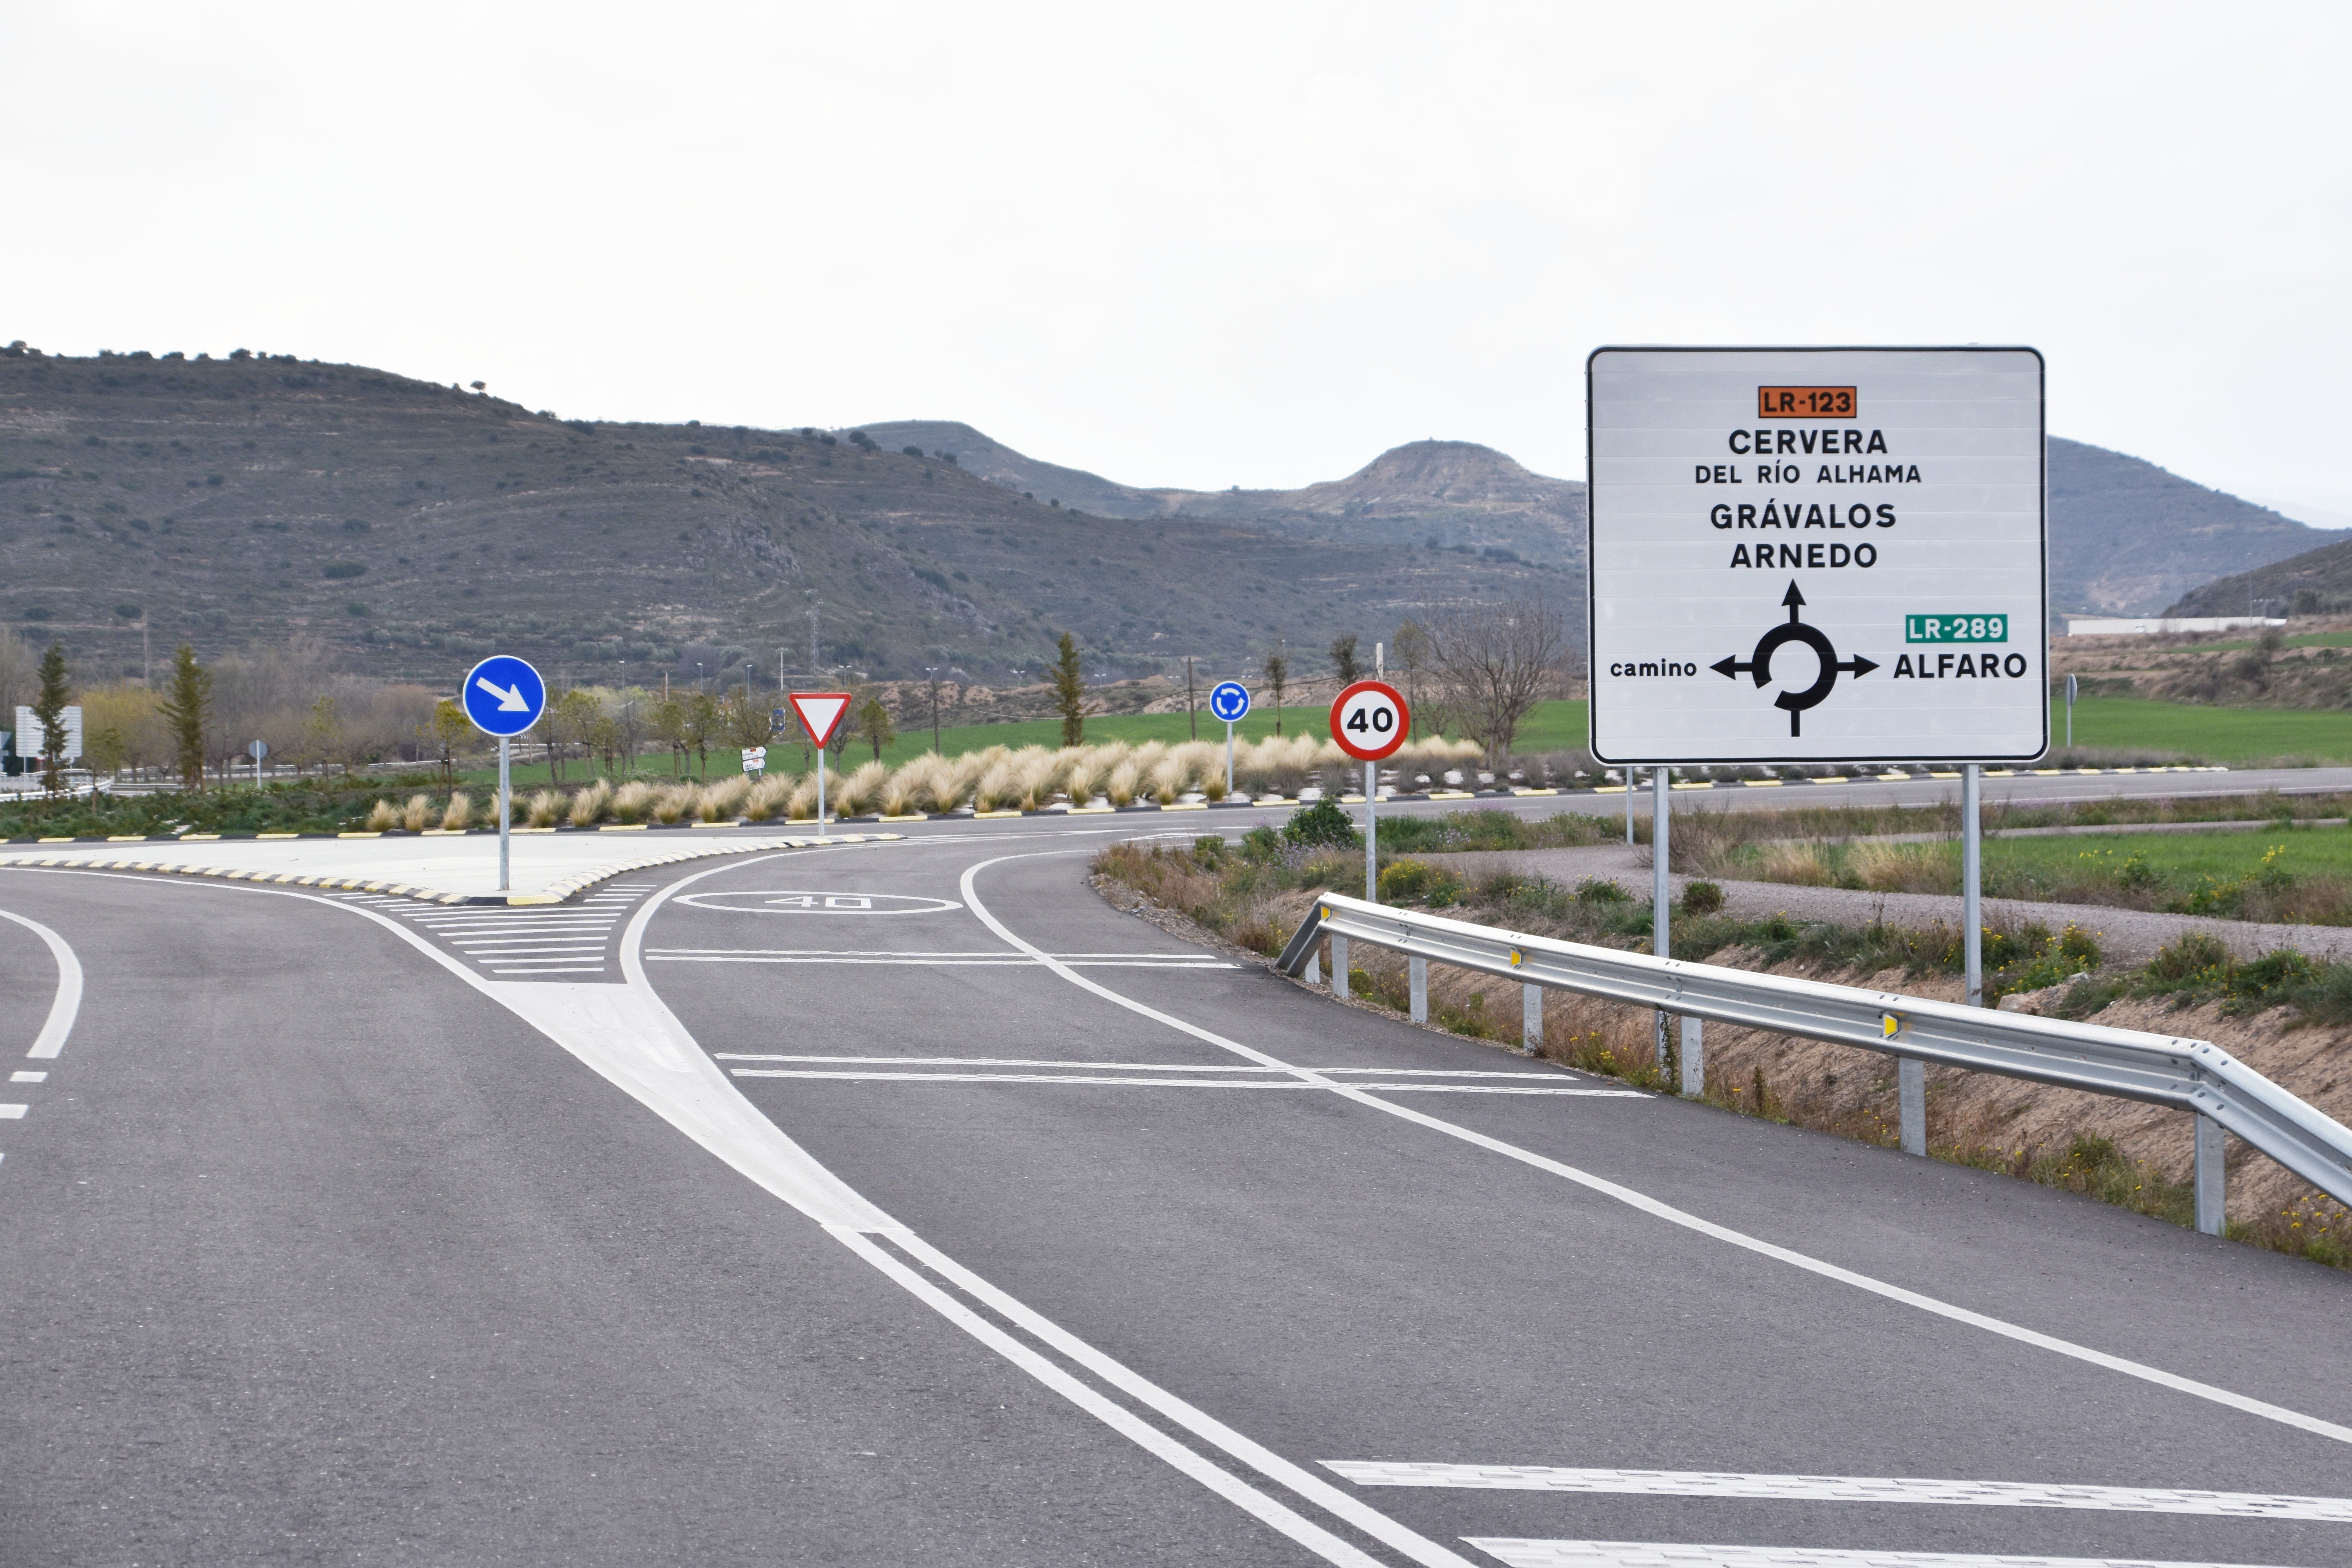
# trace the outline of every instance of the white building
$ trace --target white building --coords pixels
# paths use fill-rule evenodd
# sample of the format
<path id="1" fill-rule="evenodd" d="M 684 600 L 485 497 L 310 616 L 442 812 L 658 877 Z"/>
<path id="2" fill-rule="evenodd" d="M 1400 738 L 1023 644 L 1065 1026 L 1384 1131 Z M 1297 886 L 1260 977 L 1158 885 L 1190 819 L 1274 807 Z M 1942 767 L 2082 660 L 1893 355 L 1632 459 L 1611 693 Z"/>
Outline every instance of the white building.
<path id="1" fill-rule="evenodd" d="M 2069 636 L 2103 635 L 2175 635 L 2219 632 L 2285 626 L 2284 619 L 2252 616 L 2165 618 L 2154 616 L 2136 618 L 2078 616 L 2065 616 Z"/>

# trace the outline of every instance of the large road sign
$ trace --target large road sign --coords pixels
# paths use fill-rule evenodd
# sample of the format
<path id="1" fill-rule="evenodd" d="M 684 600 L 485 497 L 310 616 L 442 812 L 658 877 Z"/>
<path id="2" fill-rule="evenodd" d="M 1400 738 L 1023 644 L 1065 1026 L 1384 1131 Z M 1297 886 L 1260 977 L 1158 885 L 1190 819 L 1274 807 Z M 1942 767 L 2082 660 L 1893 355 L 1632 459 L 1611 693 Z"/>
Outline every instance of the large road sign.
<path id="1" fill-rule="evenodd" d="M 1228 680 L 1218 683 L 1209 694 L 1208 702 L 1213 717 L 1228 723 L 1239 722 L 1251 710 L 1251 697 L 1246 688 L 1238 682 Z"/>
<path id="2" fill-rule="evenodd" d="M 533 667 L 525 660 L 510 656 L 492 656 L 475 666 L 465 677 L 459 699 L 469 720 L 482 731 L 494 737 L 509 737 L 524 732 L 540 719 L 546 707 L 547 694 L 544 681 Z"/>
<path id="3" fill-rule="evenodd" d="M 853 699 L 851 692 L 789 693 L 788 700 L 815 745 L 820 748 L 828 744 L 848 710 Z"/>
<path id="4" fill-rule="evenodd" d="M 1342 689 L 1334 700 L 1329 714 L 1330 731 L 1336 742 L 1349 755 L 1363 762 L 1377 762 L 1391 756 L 1403 744 L 1409 731 L 1410 716 L 1404 699 L 1394 688 L 1380 680 L 1360 680 Z"/>
<path id="5" fill-rule="evenodd" d="M 2042 360 L 2034 349 L 1602 349 L 1588 360 L 1591 730 L 1592 752 L 1604 763 L 1638 764 L 1896 761 L 2023 762 L 2042 754 L 2047 731 Z"/>

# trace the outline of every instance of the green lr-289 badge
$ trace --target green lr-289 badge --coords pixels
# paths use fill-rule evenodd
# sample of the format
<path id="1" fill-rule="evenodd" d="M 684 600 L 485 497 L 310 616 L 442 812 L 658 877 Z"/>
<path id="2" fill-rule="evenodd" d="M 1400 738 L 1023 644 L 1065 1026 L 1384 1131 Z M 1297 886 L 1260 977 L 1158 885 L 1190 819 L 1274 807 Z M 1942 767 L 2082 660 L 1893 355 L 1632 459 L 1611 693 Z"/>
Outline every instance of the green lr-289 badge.
<path id="1" fill-rule="evenodd" d="M 1906 616 L 1906 640 L 1909 643 L 2005 643 L 2008 639 L 2008 616 L 1998 614 L 1955 615 L 1911 614 Z"/>

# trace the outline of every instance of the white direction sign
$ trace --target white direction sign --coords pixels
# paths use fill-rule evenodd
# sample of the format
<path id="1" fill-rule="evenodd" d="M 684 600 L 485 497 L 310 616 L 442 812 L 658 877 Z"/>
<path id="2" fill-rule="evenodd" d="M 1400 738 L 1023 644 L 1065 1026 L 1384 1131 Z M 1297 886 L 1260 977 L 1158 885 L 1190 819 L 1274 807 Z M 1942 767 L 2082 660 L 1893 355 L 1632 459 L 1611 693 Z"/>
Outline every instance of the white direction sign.
<path id="1" fill-rule="evenodd" d="M 2042 361 L 2033 349 L 1601 349 L 1588 360 L 1591 731 L 1594 756 L 1615 764 L 1890 761 L 2024 762 L 2046 750 L 2047 710 Z"/>

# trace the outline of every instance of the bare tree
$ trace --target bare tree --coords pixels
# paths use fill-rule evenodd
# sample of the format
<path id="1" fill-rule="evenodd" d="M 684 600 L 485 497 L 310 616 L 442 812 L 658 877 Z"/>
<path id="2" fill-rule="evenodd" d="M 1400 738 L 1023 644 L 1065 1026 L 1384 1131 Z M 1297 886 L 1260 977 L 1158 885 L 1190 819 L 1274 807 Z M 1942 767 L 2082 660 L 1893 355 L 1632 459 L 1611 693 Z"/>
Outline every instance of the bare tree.
<path id="1" fill-rule="evenodd" d="M 1531 710 L 1560 679 L 1570 650 L 1564 616 L 1538 593 L 1529 590 L 1505 601 L 1460 606 L 1433 616 L 1427 625 L 1435 672 L 1465 734 L 1484 748 L 1489 766 L 1499 770 L 1510 752 L 1517 731 Z"/>

